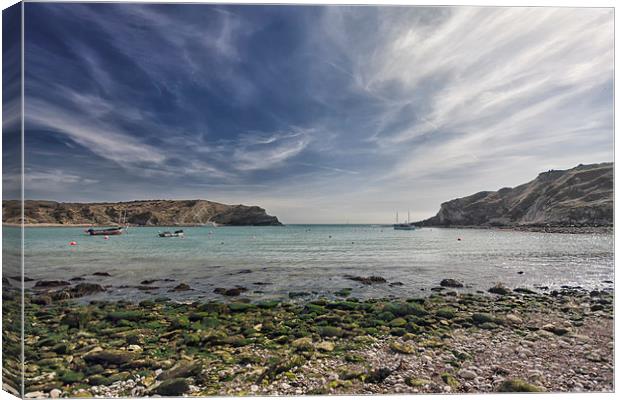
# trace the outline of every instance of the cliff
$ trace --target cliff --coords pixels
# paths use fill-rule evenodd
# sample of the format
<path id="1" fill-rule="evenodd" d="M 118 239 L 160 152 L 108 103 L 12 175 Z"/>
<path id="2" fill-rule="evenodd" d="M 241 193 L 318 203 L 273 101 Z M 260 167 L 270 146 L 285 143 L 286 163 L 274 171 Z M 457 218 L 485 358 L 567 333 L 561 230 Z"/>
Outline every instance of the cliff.
<path id="1" fill-rule="evenodd" d="M 443 203 L 437 215 L 431 218 L 417 223 L 422 226 L 551 226 L 559 227 L 574 226 L 613 226 L 613 163 L 602 163 L 600 164 L 582 165 L 566 170 L 553 170 L 539 174 L 537 178 L 514 188 L 504 188 L 497 191 L 485 191 Z"/>
<path id="2" fill-rule="evenodd" d="M 24 205 L 24 223 L 29 224 L 78 224 L 117 225 L 126 211 L 126 220 L 128 224 L 142 226 L 171 226 L 198 225 L 211 223 L 238 226 L 248 225 L 257 226 L 273 226 L 282 225 L 276 217 L 266 214 L 265 210 L 257 206 L 229 205 L 203 200 L 152 200 L 110 203 L 60 203 L 52 201 L 27 200 Z M 3 223 L 20 223 L 20 205 L 17 200 L 3 201 Z"/>

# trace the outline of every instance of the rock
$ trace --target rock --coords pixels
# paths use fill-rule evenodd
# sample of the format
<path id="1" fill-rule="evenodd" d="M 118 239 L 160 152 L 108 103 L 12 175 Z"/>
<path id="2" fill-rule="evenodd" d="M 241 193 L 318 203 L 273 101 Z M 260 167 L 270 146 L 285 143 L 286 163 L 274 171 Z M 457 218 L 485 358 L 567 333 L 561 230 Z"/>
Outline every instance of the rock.
<path id="1" fill-rule="evenodd" d="M 436 311 L 435 315 L 440 318 L 447 319 L 453 319 L 456 315 L 456 311 L 454 308 L 448 307 L 442 307 Z"/>
<path id="2" fill-rule="evenodd" d="M 416 388 L 422 387 L 431 384 L 432 382 L 428 380 L 412 377 L 409 377 L 405 378 L 405 383 L 410 386 Z"/>
<path id="3" fill-rule="evenodd" d="M 547 324 L 542 327 L 542 329 L 546 331 L 551 332 L 559 336 L 560 336 L 564 335 L 570 331 L 569 329 L 562 327 L 556 326 L 552 324 Z"/>
<path id="4" fill-rule="evenodd" d="M 533 385 L 525 382 L 519 379 L 513 379 L 511 380 L 505 380 L 498 386 L 497 391 L 500 392 L 510 392 L 514 393 L 519 392 L 545 392 L 544 388 Z"/>
<path id="5" fill-rule="evenodd" d="M 63 286 L 70 286 L 71 284 L 70 282 L 61 280 L 42 280 L 37 282 L 34 286 L 34 288 L 51 288 Z"/>
<path id="6" fill-rule="evenodd" d="M 176 378 L 163 381 L 155 390 L 156 393 L 163 396 L 180 396 L 190 390 L 187 381 L 183 378 Z"/>
<path id="7" fill-rule="evenodd" d="M 293 347 L 299 351 L 308 351 L 313 350 L 313 343 L 311 338 L 309 337 L 303 337 L 293 341 L 291 344 Z"/>
<path id="8" fill-rule="evenodd" d="M 493 330 L 498 328 L 498 326 L 496 323 L 492 322 L 485 322 L 479 325 L 480 329 Z"/>
<path id="9" fill-rule="evenodd" d="M 469 380 L 472 380 L 476 378 L 477 376 L 477 374 L 473 371 L 464 369 L 459 372 L 459 376 L 462 378 Z"/>
<path id="10" fill-rule="evenodd" d="M 413 346 L 409 344 L 403 343 L 396 341 L 390 343 L 390 349 L 395 352 L 397 353 L 406 354 L 412 354 L 416 353 L 416 348 Z"/>
<path id="11" fill-rule="evenodd" d="M 50 397 L 53 398 L 58 398 L 62 395 L 62 391 L 59 389 L 54 389 L 50 391 Z"/>
<path id="12" fill-rule="evenodd" d="M 375 284 L 380 283 L 387 283 L 387 281 L 385 278 L 378 276 L 373 276 L 363 277 L 359 276 L 345 275 L 344 277 L 351 280 L 360 282 L 367 285 Z"/>
<path id="13" fill-rule="evenodd" d="M 393 282 L 389 283 L 390 288 L 391 287 L 400 286 L 404 286 L 404 283 L 403 283 L 399 281 L 395 281 L 397 282 Z"/>
<path id="14" fill-rule="evenodd" d="M 473 322 L 477 324 L 481 324 L 489 322 L 493 322 L 495 321 L 495 317 L 488 313 L 473 313 L 472 318 Z"/>
<path id="15" fill-rule="evenodd" d="M 320 326 L 319 328 L 318 326 L 319 334 L 320 336 L 325 337 L 341 337 L 344 335 L 344 331 L 340 327 L 328 326 Z"/>
<path id="16" fill-rule="evenodd" d="M 523 324 L 523 320 L 521 318 L 514 314 L 507 314 L 505 317 L 505 321 L 510 324 L 513 325 L 519 325 Z"/>
<path id="17" fill-rule="evenodd" d="M 51 293 L 51 298 L 56 301 L 67 300 L 73 298 L 77 298 L 98 293 L 107 291 L 101 285 L 90 283 L 81 283 L 73 287 L 64 289 Z"/>
<path id="18" fill-rule="evenodd" d="M 157 378 L 157 380 L 161 380 L 163 381 L 178 378 L 184 378 L 194 376 L 200 372 L 201 366 L 199 362 L 195 361 L 184 360 L 180 360 L 178 363 L 168 370 L 161 373 Z"/>
<path id="19" fill-rule="evenodd" d="M 83 355 L 84 360 L 90 363 L 94 363 L 115 364 L 119 365 L 126 364 L 130 362 L 135 358 L 135 354 L 119 350 L 102 350 L 100 351 L 90 352 Z"/>
<path id="20" fill-rule="evenodd" d="M 46 294 L 42 294 L 44 295 L 34 296 L 30 299 L 33 304 L 42 305 L 48 305 L 52 304 L 53 300 L 52 297 Z"/>
<path id="21" fill-rule="evenodd" d="M 388 368 L 379 368 L 377 369 L 371 370 L 368 374 L 366 381 L 366 382 L 371 383 L 382 383 L 386 378 L 392 374 L 392 370 Z"/>
<path id="22" fill-rule="evenodd" d="M 237 296 L 246 291 L 247 291 L 247 289 L 243 287 L 235 287 L 237 288 L 232 288 L 228 289 L 224 288 L 216 288 L 213 293 L 221 294 L 225 296 L 231 296 L 229 297 Z"/>
<path id="23" fill-rule="evenodd" d="M 34 392 L 29 392 L 24 395 L 25 398 L 41 398 L 45 397 L 45 393 L 40 391 L 32 391 Z"/>
<path id="24" fill-rule="evenodd" d="M 254 384 L 250 386 L 250 391 L 254 393 L 258 391 L 259 390 L 259 386 Z"/>
<path id="25" fill-rule="evenodd" d="M 440 286 L 445 287 L 457 288 L 461 288 L 465 286 L 460 282 L 454 279 L 447 278 L 449 279 L 444 279 L 440 282 Z"/>
<path id="26" fill-rule="evenodd" d="M 129 344 L 131 345 L 127 346 L 128 351 L 135 352 L 135 353 L 139 353 L 143 351 L 143 350 L 139 345 L 135 344 Z"/>
<path id="27" fill-rule="evenodd" d="M 112 275 L 107 272 L 96 272 L 91 275 L 95 276 L 99 276 L 108 277 L 112 277 L 110 276 Z"/>
<path id="28" fill-rule="evenodd" d="M 81 297 L 98 293 L 107 291 L 102 286 L 98 284 L 88 283 L 80 283 L 73 288 L 69 289 L 69 294 L 70 292 L 72 298 Z"/>
<path id="29" fill-rule="evenodd" d="M 319 342 L 316 346 L 316 349 L 322 351 L 326 352 L 330 352 L 334 350 L 335 349 L 335 345 L 333 342 L 329 341 L 321 341 L 323 342 Z"/>
<path id="30" fill-rule="evenodd" d="M 180 283 L 180 284 L 176 286 L 172 289 L 169 291 L 173 292 L 188 291 L 193 290 L 188 284 L 184 283 Z"/>
<path id="31" fill-rule="evenodd" d="M 441 379 L 452 389 L 456 389 L 461 386 L 460 385 L 459 381 L 450 374 L 448 373 L 442 373 L 441 375 Z"/>
<path id="32" fill-rule="evenodd" d="M 72 282 L 75 281 L 82 281 L 86 280 L 82 277 L 74 277 L 68 280 Z"/>
<path id="33" fill-rule="evenodd" d="M 502 283 L 498 283 L 493 287 L 489 289 L 488 288 L 488 292 L 495 294 L 503 295 L 507 295 L 511 293 L 510 289 L 506 288 Z"/>
<path id="34" fill-rule="evenodd" d="M 401 316 L 390 321 L 389 326 L 394 327 L 401 327 L 406 326 L 408 322 L 403 318 Z"/>

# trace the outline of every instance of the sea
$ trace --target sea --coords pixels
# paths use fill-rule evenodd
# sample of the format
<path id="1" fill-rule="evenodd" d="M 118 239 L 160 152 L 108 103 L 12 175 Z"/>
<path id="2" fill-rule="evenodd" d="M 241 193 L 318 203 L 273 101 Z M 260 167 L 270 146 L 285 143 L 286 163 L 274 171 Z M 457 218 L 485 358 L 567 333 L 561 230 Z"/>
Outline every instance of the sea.
<path id="1" fill-rule="evenodd" d="M 349 288 L 351 297 L 362 298 L 394 297 L 403 298 L 425 296 L 445 278 L 457 279 L 465 285 L 464 291 L 485 290 L 500 282 L 511 288 L 524 287 L 534 289 L 547 286 L 550 290 L 564 286 L 579 286 L 585 289 L 613 288 L 614 272 L 614 249 L 613 234 L 561 234 L 482 229 L 421 228 L 411 231 L 393 230 L 390 226 L 368 225 L 289 225 L 278 227 L 130 227 L 126 234 L 105 239 L 100 236 L 87 236 L 82 227 L 25 228 L 24 260 L 26 287 L 32 287 L 37 280 L 68 279 L 76 277 L 105 286 L 108 291 L 84 299 L 135 300 L 164 296 L 181 301 L 226 298 L 214 292 L 218 288 L 247 288 L 240 297 L 252 300 L 289 298 L 308 299 L 322 296 L 333 297 L 338 290 Z M 4 226 L 3 231 L 3 261 L 6 275 L 19 270 L 19 228 Z M 369 285 L 350 279 L 350 276 L 381 276 L 388 282 Z M 159 231 L 184 229 L 185 238 L 159 238 Z M 192 290 L 172 291 L 179 283 L 186 283 Z M 149 285 L 157 289 L 144 290 L 144 280 L 157 280 Z M 111 276 L 95 276 L 96 271 Z"/>

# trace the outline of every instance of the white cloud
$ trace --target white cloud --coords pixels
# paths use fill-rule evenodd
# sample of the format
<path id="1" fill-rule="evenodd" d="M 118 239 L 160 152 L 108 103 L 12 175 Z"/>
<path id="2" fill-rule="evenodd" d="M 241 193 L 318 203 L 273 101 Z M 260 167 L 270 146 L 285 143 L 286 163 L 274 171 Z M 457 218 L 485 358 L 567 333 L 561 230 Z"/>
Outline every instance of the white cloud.
<path id="1" fill-rule="evenodd" d="M 609 142 L 608 159 L 611 155 L 612 130 L 610 125 L 613 115 L 609 104 L 596 104 L 595 97 L 613 78 L 613 9 L 456 7 L 438 18 L 431 12 L 425 24 L 420 18 L 429 9 L 411 8 L 384 8 L 375 23 L 358 20 L 363 13 L 354 8 L 330 10 L 326 22 L 333 41 L 352 63 L 353 86 L 385 98 L 385 109 L 375 116 L 377 130 L 369 134 L 369 140 L 377 145 L 377 151 L 395 158 L 394 169 L 383 177 L 389 179 L 421 177 L 430 173 L 480 165 L 487 161 L 545 149 L 544 159 L 567 157 L 556 145 L 583 142 L 582 151 L 591 143 Z M 410 107 L 416 112 L 409 123 L 396 129 L 388 129 Z M 580 162 L 580 154 L 573 150 L 574 163 Z M 358 33 L 352 30 L 355 21 L 360 28 Z M 370 37 L 372 46 L 361 38 Z M 371 28 L 377 34 L 369 37 Z"/>
<path id="2" fill-rule="evenodd" d="M 232 155 L 234 168 L 242 171 L 263 170 L 273 168 L 281 165 L 287 160 L 294 157 L 302 152 L 311 141 L 310 131 L 297 128 L 293 128 L 289 133 L 276 133 L 264 136 L 258 134 L 246 135 L 241 136 L 234 149 Z"/>
<path id="3" fill-rule="evenodd" d="M 25 112 L 27 123 L 40 128 L 45 128 L 65 135 L 75 142 L 87 148 L 94 153 L 104 158 L 126 167 L 135 166 L 145 163 L 163 163 L 166 159 L 166 155 L 160 150 L 141 141 L 135 137 L 115 126 L 110 122 L 100 121 L 85 114 L 82 108 L 75 109 L 50 103 L 39 99 L 29 99 L 26 104 Z"/>

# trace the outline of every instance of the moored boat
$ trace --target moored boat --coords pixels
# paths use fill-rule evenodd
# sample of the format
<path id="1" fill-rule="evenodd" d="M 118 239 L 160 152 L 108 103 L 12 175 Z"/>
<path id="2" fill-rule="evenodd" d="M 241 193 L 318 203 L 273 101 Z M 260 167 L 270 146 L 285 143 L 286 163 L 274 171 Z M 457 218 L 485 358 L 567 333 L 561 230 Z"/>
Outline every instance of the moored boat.
<path id="1" fill-rule="evenodd" d="M 118 235 L 122 234 L 123 230 L 123 227 L 107 228 L 99 229 L 95 229 L 91 227 L 87 230 L 85 232 L 90 235 L 93 236 L 104 235 L 108 236 L 113 235 Z"/>
<path id="2" fill-rule="evenodd" d="M 159 232 L 158 235 L 160 237 L 184 237 L 184 233 L 183 230 L 176 230 L 178 231 L 170 232 L 171 231 Z"/>
<path id="3" fill-rule="evenodd" d="M 399 223 L 398 220 L 398 211 L 396 214 L 396 224 L 393 225 L 394 230 L 415 230 L 416 226 L 413 224 L 409 222 L 410 218 L 409 211 L 407 221 L 403 223 Z"/>

